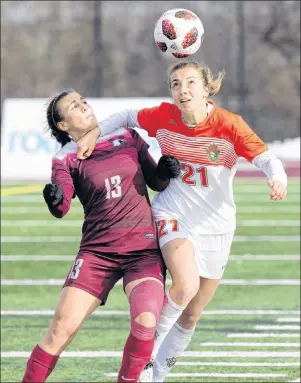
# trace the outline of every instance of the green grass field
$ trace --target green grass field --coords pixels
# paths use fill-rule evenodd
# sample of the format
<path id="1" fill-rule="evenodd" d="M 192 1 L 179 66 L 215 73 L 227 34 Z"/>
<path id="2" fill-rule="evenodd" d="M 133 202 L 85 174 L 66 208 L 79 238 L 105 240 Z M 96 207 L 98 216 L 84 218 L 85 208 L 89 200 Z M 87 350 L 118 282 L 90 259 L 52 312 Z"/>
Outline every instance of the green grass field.
<path id="1" fill-rule="evenodd" d="M 175 366 L 166 382 L 285 382 L 300 381 L 300 268 L 300 180 L 290 180 L 288 200 L 280 202 L 268 201 L 268 188 L 264 180 L 239 180 L 235 182 L 235 193 L 237 204 L 237 228 L 229 262 L 221 285 L 203 315 L 187 352 Z M 19 184 L 2 186 L 2 248 L 1 275 L 2 279 L 1 362 L 1 382 L 21 382 L 28 354 L 46 331 L 61 290 L 62 281 L 66 275 L 78 250 L 83 215 L 81 205 L 74 199 L 69 214 L 60 221 L 52 217 L 43 201 L 41 192 L 18 191 Z M 116 285 L 105 306 L 100 308 L 86 322 L 73 342 L 65 351 L 48 382 L 114 382 L 119 368 L 123 346 L 129 331 L 128 304 L 120 285 Z"/>

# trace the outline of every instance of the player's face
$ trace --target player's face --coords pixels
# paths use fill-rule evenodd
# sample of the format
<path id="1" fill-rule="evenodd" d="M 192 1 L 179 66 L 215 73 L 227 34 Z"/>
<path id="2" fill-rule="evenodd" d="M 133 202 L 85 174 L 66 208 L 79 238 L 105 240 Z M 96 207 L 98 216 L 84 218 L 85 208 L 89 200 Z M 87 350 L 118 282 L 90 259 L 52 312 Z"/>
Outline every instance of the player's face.
<path id="1" fill-rule="evenodd" d="M 202 81 L 201 77 L 199 73 L 196 69 L 187 67 L 188 68 L 183 68 L 173 72 L 170 78 L 171 95 L 175 104 L 176 104 L 181 111 L 186 112 L 193 112 L 206 104 L 206 99 L 208 96 L 208 91 L 204 85 Z"/>
<path id="2" fill-rule="evenodd" d="M 62 117 L 62 121 L 58 124 L 59 128 L 70 133 L 80 134 L 91 129 L 97 125 L 97 121 L 92 109 L 85 99 L 79 94 L 75 92 L 72 92 L 61 99 L 58 106 Z"/>

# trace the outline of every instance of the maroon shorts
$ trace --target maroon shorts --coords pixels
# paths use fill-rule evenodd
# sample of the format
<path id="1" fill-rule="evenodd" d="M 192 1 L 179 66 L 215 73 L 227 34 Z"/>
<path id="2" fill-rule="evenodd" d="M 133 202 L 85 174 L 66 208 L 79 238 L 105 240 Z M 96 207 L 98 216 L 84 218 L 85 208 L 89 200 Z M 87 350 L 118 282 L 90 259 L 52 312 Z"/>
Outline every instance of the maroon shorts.
<path id="1" fill-rule="evenodd" d="M 166 268 L 160 252 L 157 250 L 142 250 L 125 254 L 109 253 L 103 253 L 100 255 L 95 255 L 91 253 L 83 252 L 79 252 L 65 280 L 64 287 L 69 286 L 76 287 L 86 291 L 102 301 L 101 305 L 104 305 L 110 291 L 119 279 L 123 278 L 123 289 L 130 282 L 141 278 L 150 277 L 156 278 L 164 284 L 165 282 Z"/>

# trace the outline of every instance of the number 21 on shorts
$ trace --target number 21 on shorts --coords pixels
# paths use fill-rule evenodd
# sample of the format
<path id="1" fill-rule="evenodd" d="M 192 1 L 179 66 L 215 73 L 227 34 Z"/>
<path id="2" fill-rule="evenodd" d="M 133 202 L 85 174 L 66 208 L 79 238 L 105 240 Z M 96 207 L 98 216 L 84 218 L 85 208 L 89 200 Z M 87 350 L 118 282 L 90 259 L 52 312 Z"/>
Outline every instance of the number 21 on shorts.
<path id="1" fill-rule="evenodd" d="M 179 231 L 179 227 L 178 222 L 176 219 L 172 219 L 166 220 L 168 219 L 164 219 L 160 220 L 157 220 L 156 223 L 158 230 L 158 237 L 161 238 L 166 235 L 170 232 L 175 232 Z"/>

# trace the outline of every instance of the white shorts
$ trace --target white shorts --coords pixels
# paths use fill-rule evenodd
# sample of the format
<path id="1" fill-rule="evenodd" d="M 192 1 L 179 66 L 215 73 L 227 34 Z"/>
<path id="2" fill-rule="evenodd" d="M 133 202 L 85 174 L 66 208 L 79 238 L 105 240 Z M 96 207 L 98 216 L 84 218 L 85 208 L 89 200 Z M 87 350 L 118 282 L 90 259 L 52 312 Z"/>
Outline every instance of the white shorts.
<path id="1" fill-rule="evenodd" d="M 225 270 L 228 260 L 231 246 L 234 234 L 234 232 L 223 234 L 216 234 L 192 235 L 182 226 L 180 222 L 175 219 L 159 219 L 156 217 L 155 221 L 157 226 L 160 249 L 168 242 L 174 239 L 181 238 L 186 239 L 193 245 L 196 263 L 198 268 L 199 274 L 202 277 L 210 279 L 221 279 Z M 186 256 L 183 253 L 183 258 Z"/>

